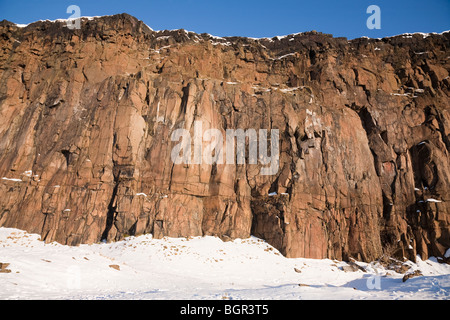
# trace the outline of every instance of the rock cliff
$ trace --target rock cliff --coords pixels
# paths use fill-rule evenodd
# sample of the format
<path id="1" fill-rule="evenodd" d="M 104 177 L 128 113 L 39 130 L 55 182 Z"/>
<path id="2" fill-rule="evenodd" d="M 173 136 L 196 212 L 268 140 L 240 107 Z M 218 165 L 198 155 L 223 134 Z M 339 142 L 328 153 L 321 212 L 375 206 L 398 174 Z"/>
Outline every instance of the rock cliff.
<path id="1" fill-rule="evenodd" d="M 415 260 L 415 256 L 442 256 L 450 245 L 450 98 L 450 33 L 403 35 L 380 39 L 359 38 L 351 41 L 312 31 L 281 37 L 257 39 L 234 37 L 222 38 L 180 30 L 154 31 L 132 16 L 123 14 L 82 20 L 80 30 L 70 30 L 64 21 L 39 21 L 22 28 L 4 19 L 0 24 L 0 226 L 13 227 L 41 234 L 43 240 L 72 245 L 118 240 L 128 235 L 151 233 L 156 237 L 219 236 L 224 240 L 254 236 L 263 238 L 289 257 L 374 260 L 384 253 Z M 274 175 L 261 175 L 262 164 L 239 164 L 173 163 L 171 155 L 176 142 L 170 137 L 175 129 L 184 129 L 195 135 L 194 122 L 201 121 L 203 131 L 214 128 L 225 133 L 227 129 L 279 129 L 279 167 Z"/>

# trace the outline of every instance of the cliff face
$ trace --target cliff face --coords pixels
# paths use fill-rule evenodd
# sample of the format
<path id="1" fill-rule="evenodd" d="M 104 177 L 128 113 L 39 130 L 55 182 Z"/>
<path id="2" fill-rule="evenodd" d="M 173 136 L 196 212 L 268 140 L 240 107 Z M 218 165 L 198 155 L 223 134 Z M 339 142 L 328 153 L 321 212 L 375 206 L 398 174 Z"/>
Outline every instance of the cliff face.
<path id="1" fill-rule="evenodd" d="M 0 184 L 0 226 L 14 227 L 41 234 L 43 239 L 71 245 L 116 239 L 151 232 L 155 237 L 220 236 L 223 240 L 254 235 L 265 239 L 288 257 L 299 257 L 372 260 L 381 256 L 383 251 L 413 259 L 416 254 L 442 256 L 450 244 L 450 118 L 449 107 L 450 33 L 423 35 L 406 35 L 382 39 L 357 39 L 352 41 L 312 32 L 268 39 L 220 38 L 180 30 L 155 32 L 133 17 L 124 14 L 83 20 L 79 30 L 67 29 L 64 22 L 36 22 L 22 29 L 7 21 L 0 22 Z M 225 135 L 226 129 L 279 129 L 279 165 L 274 175 L 261 175 L 262 164 L 239 164 L 173 163 L 171 154 L 177 142 L 170 138 L 175 129 L 185 129 L 195 137 L 195 124 L 201 121 L 203 130 L 218 129 Z"/>

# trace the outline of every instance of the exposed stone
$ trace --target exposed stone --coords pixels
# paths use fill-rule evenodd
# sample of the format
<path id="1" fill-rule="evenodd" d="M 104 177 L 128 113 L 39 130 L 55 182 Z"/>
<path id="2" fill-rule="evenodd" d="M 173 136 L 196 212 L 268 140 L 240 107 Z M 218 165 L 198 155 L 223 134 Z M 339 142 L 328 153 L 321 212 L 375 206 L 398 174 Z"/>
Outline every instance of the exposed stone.
<path id="1" fill-rule="evenodd" d="M 0 263 L 0 273 L 9 273 L 12 271 L 9 269 L 6 268 L 11 264 L 9 263 Z"/>
<path id="2" fill-rule="evenodd" d="M 411 272 L 404 275 L 402 279 L 403 282 L 407 281 L 407 280 L 412 278 L 414 277 L 421 276 L 423 275 L 421 271 L 420 270 L 416 270 L 413 272 Z"/>
<path id="3" fill-rule="evenodd" d="M 111 264 L 113 265 L 109 265 L 109 267 L 118 271 L 120 271 L 120 266 L 115 264 Z"/>
<path id="4" fill-rule="evenodd" d="M 40 21 L 21 29 L 8 21 L 0 22 L 0 225 L 41 234 L 42 239 L 70 245 L 119 240 L 128 235 L 151 233 L 158 238 L 212 235 L 226 239 L 245 238 L 253 235 L 265 239 L 287 257 L 374 260 L 383 255 L 383 248 L 392 247 L 395 257 L 442 256 L 450 245 L 450 166 L 449 61 L 450 33 L 353 40 L 312 32 L 271 39 L 220 38 L 183 31 L 153 31 L 133 17 L 123 14 L 82 21 L 80 30 L 69 30 L 63 22 Z M 171 134 L 178 128 L 186 129 L 194 136 L 194 121 L 203 121 L 203 131 L 213 128 L 225 133 L 226 129 L 278 129 L 280 134 L 279 170 L 273 175 L 261 175 L 262 164 L 218 165 L 201 164 L 175 165 L 171 160 L 171 150 L 177 142 L 171 141 Z"/>

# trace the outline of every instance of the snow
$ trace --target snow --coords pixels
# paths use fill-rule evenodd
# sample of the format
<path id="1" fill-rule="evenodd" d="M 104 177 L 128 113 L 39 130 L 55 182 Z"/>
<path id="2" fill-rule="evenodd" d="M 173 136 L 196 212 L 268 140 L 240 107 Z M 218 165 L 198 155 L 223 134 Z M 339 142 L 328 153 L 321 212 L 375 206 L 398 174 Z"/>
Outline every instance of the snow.
<path id="1" fill-rule="evenodd" d="M 364 271 L 346 272 L 342 269 L 348 263 L 326 259 L 286 258 L 265 242 L 255 237 L 224 242 L 215 237 L 170 238 L 154 239 L 149 235 L 130 237 L 116 243 L 101 243 L 72 247 L 54 243 L 45 243 L 39 240 L 39 235 L 27 233 L 18 229 L 0 228 L 0 262 L 9 263 L 10 273 L 0 273 L 0 299 L 164 299 L 168 300 L 183 299 L 268 299 L 272 300 L 319 299 L 450 299 L 450 265 L 438 263 L 433 257 L 423 262 L 418 256 L 417 263 L 408 262 L 411 266 L 411 271 L 420 270 L 423 275 L 402 282 L 403 275 L 390 270 L 386 270 L 378 263 L 357 263 Z"/>
<path id="2" fill-rule="evenodd" d="M 272 89 L 264 87 L 256 86 L 252 86 L 253 89 L 256 90 L 264 92 L 270 92 Z"/>
<path id="3" fill-rule="evenodd" d="M 436 199 L 430 198 L 425 201 L 429 202 L 433 202 L 438 203 L 443 201 L 441 201 Z"/>
<path id="4" fill-rule="evenodd" d="M 225 40 L 225 38 L 217 36 L 212 35 L 207 33 L 208 36 L 214 39 L 221 40 Z"/>
<path id="5" fill-rule="evenodd" d="M 424 38 L 426 38 L 432 35 L 442 35 L 442 34 L 450 32 L 450 30 L 449 30 L 438 33 L 434 32 L 428 33 L 419 32 L 411 33 L 405 33 L 388 37 L 385 38 L 391 38 L 399 36 L 401 36 L 405 38 L 412 38 L 413 35 L 420 35 Z"/>
<path id="6" fill-rule="evenodd" d="M 32 175 L 32 170 L 27 170 L 29 171 L 26 171 L 22 174 L 29 177 L 33 176 Z"/>
<path id="7" fill-rule="evenodd" d="M 375 39 L 379 40 L 392 38 L 402 36 L 400 37 L 407 38 L 413 38 L 413 35 L 420 35 L 424 38 L 426 38 L 432 35 L 442 35 L 446 33 L 450 32 L 450 30 L 449 30 L 438 33 L 434 32 L 428 33 L 419 32 L 411 33 L 406 33 L 390 36 L 389 36 L 382 38 L 373 38 L 366 36 L 362 36 L 348 41 L 356 40 L 361 38 L 368 39 Z"/>
<path id="8" fill-rule="evenodd" d="M 281 60 L 290 56 L 294 56 L 296 55 L 295 51 L 294 53 L 291 53 L 280 56 L 275 59 L 277 60 Z"/>
<path id="9" fill-rule="evenodd" d="M 144 24 L 150 31 L 154 31 L 151 27 L 144 23 Z"/>
<path id="10" fill-rule="evenodd" d="M 2 177 L 2 180 L 4 180 L 18 182 L 22 182 L 22 181 L 21 179 L 13 178 Z"/>
<path id="11" fill-rule="evenodd" d="M 304 34 L 304 32 L 297 32 L 299 33 L 295 33 L 287 35 L 277 36 L 279 35 L 270 38 L 268 37 L 262 37 L 258 38 L 252 37 L 247 37 L 245 38 L 257 41 L 262 41 L 260 40 L 272 42 L 275 40 L 273 40 L 274 38 L 279 41 L 280 41 L 286 38 L 290 37 L 288 41 L 292 41 L 296 40 L 294 38 L 295 36 Z"/>
<path id="12" fill-rule="evenodd" d="M 53 22 L 51 23 L 58 22 L 62 22 L 73 21 L 79 18 L 68 18 L 69 19 L 62 19 L 48 20 L 50 19 L 42 20 L 38 20 L 31 23 L 40 22 Z M 94 20 L 92 19 L 103 17 L 101 16 L 83 16 L 79 19 L 81 19 Z M 24 28 L 28 26 L 30 24 L 18 24 L 16 23 L 15 25 L 20 28 Z"/>
<path id="13" fill-rule="evenodd" d="M 147 197 L 147 194 L 143 193 L 137 193 L 136 196 L 142 196 Z"/>
<path id="14" fill-rule="evenodd" d="M 173 36 L 159 36 L 155 38 L 158 40 L 166 40 L 172 37 Z"/>
<path id="15" fill-rule="evenodd" d="M 73 21 L 79 18 L 69 18 L 67 19 L 62 19 L 48 20 L 50 19 L 42 20 L 38 20 L 31 23 L 40 22 L 53 22 L 51 23 L 58 22 L 64 22 Z M 110 16 L 111 15 L 105 15 L 103 16 L 84 16 L 80 17 L 80 19 L 95 20 L 93 19 Z M 21 24 L 15 23 L 16 26 L 20 28 L 25 28 L 30 24 L 32 23 L 26 24 Z M 144 22 L 144 25 L 152 31 L 154 30 L 146 24 Z"/>
<path id="16" fill-rule="evenodd" d="M 228 42 L 217 42 L 211 41 L 211 44 L 215 46 L 218 45 L 231 46 L 232 44 L 233 43 L 226 41 Z"/>
<path id="17" fill-rule="evenodd" d="M 273 39 L 280 41 L 289 37 L 289 41 L 294 41 L 295 36 L 304 34 L 304 32 L 299 32 L 286 35 L 276 36 L 270 38 L 268 37 L 254 38 L 256 37 L 245 37 L 248 39 L 259 41 L 263 40 L 273 42 Z M 433 32 L 429 33 L 418 32 L 412 33 L 405 33 L 384 38 L 391 38 L 399 36 L 406 38 L 412 38 L 413 35 L 420 35 L 424 38 L 433 35 L 441 35 L 450 32 L 450 30 L 447 30 L 440 33 Z M 55 22 L 63 22 L 72 21 L 78 18 L 67 18 L 69 19 L 43 20 L 34 21 L 36 22 L 40 21 Z M 79 18 L 84 19 L 92 20 L 98 18 L 104 17 L 109 15 L 102 16 L 83 16 Z M 213 39 L 220 40 L 226 40 L 226 38 L 209 34 L 206 34 Z M 166 30 L 155 30 L 143 22 L 146 27 L 153 31 L 158 32 L 162 32 Z M 26 27 L 30 24 L 20 24 L 16 23 L 15 25 L 20 28 Z M 220 45 L 218 44 L 227 45 L 232 45 L 228 42 L 225 43 L 213 42 L 213 45 Z M 195 32 L 189 31 L 182 29 L 186 34 L 193 33 L 195 34 Z M 361 36 L 360 38 L 372 39 L 370 37 L 366 36 Z M 180 29 L 167 30 L 170 31 L 179 31 Z M 383 38 L 374 38 L 380 40 Z M 380 50 L 378 48 L 374 50 Z"/>
<path id="18" fill-rule="evenodd" d="M 299 87 L 295 87 L 284 89 L 280 89 L 280 91 L 285 93 L 294 91 L 305 88 L 302 86 Z"/>
<path id="19" fill-rule="evenodd" d="M 408 93 L 403 94 L 397 93 L 390 93 L 390 95 L 399 96 L 407 96 L 410 94 Z"/>
<path id="20" fill-rule="evenodd" d="M 284 38 L 288 37 L 288 35 L 283 35 L 285 36 L 277 36 L 273 37 L 280 41 L 283 39 L 286 39 Z"/>

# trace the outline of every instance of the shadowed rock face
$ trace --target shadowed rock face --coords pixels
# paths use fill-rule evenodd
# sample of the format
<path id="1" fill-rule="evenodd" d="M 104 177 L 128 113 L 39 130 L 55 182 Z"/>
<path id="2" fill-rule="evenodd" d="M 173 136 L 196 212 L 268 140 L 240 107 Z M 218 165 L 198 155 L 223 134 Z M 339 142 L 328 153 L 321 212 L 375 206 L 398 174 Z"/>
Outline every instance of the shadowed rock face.
<path id="1" fill-rule="evenodd" d="M 330 35 L 313 32 L 269 39 L 221 38 L 179 30 L 155 32 L 133 17 L 123 14 L 82 21 L 80 30 L 69 30 L 63 22 L 36 22 L 22 29 L 7 21 L 0 22 L 0 224 L 42 234 L 42 239 L 72 245 L 122 239 L 126 236 L 153 233 L 155 237 L 177 237 L 215 235 L 225 240 L 254 235 L 265 239 L 288 257 L 299 257 L 374 260 L 384 252 L 413 259 L 418 254 L 425 258 L 431 255 L 442 256 L 450 244 L 450 120 L 449 107 L 450 33 L 400 36 L 378 40 L 334 38 Z M 173 164 L 170 151 L 179 141 L 170 141 L 174 129 L 186 129 L 194 136 L 194 121 L 202 121 L 203 130 L 218 129 L 225 135 L 226 129 L 279 129 L 279 170 L 273 175 L 261 175 L 262 164 Z"/>

